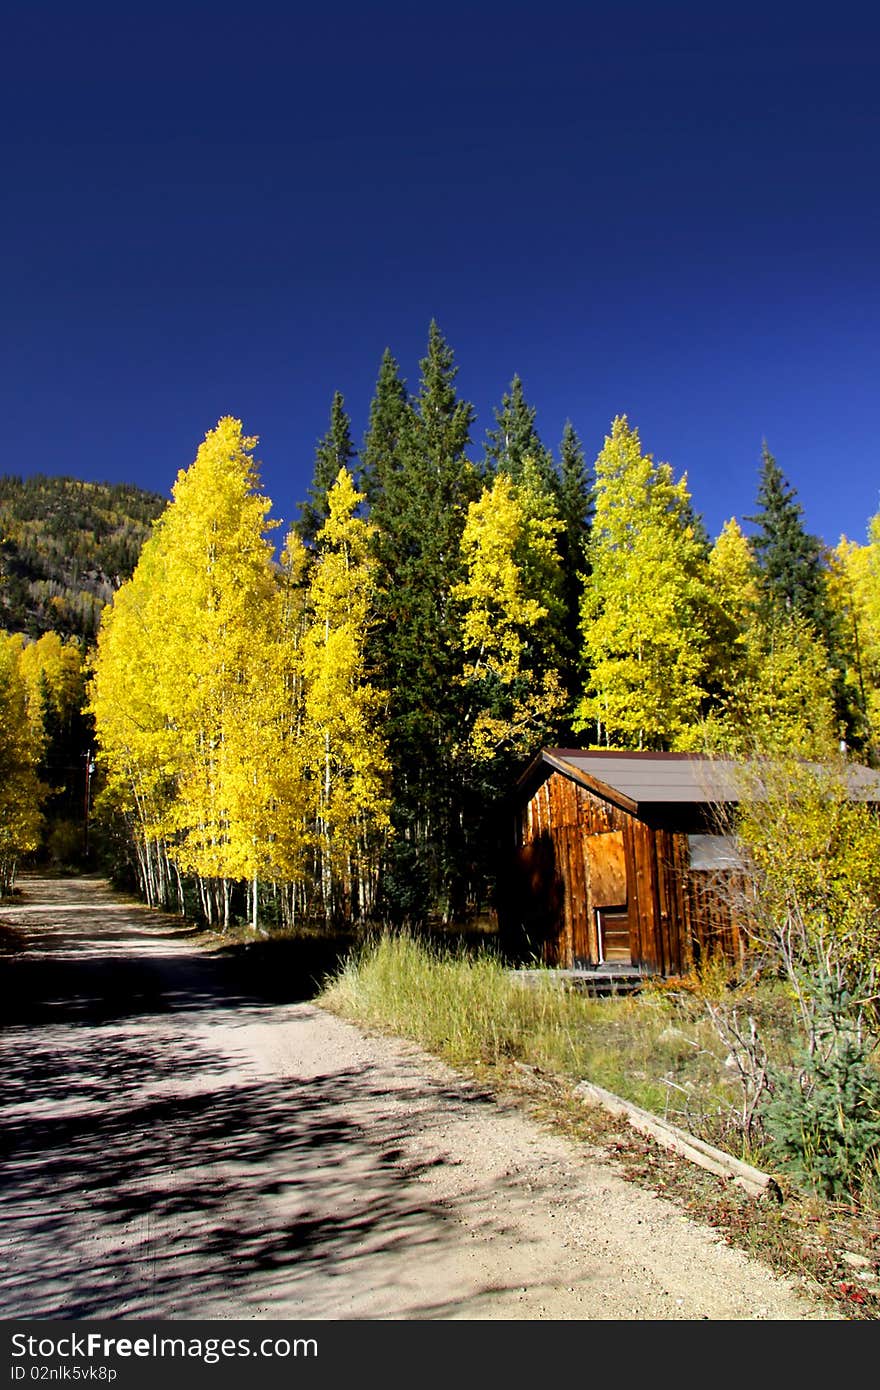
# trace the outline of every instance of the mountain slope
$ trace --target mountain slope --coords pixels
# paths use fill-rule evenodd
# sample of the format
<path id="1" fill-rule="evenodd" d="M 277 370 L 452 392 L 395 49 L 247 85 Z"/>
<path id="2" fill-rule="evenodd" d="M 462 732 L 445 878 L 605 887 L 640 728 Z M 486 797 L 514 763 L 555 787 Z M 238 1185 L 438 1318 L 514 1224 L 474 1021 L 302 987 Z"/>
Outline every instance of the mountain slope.
<path id="1" fill-rule="evenodd" d="M 131 575 L 153 522 L 163 511 L 168 499 L 128 484 L 87 483 L 71 477 L 34 476 L 30 478 L 8 475 L 0 477 L 0 628 L 36 636 L 53 629 L 65 637 L 94 638 L 102 609 L 120 583 Z"/>

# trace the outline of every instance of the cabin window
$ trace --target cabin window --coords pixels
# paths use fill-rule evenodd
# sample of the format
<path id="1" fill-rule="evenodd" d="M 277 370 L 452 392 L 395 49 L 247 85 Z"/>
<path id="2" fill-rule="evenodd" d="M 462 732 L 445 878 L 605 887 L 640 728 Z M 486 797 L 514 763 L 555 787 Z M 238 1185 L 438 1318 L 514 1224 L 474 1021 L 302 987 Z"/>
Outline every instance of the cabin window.
<path id="1" fill-rule="evenodd" d="M 735 837 L 726 835 L 693 834 L 688 836 L 689 854 L 689 868 L 695 871 L 729 870 L 742 869 L 744 865 Z"/>

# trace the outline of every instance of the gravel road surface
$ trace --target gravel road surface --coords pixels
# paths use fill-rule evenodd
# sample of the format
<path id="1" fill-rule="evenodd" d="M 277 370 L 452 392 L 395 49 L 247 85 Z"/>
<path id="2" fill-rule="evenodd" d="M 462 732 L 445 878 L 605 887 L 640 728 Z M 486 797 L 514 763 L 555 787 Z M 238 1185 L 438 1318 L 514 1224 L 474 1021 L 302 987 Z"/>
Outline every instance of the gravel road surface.
<path id="1" fill-rule="evenodd" d="M 617 1175 L 586 1147 L 552 1134 L 406 1043 L 366 1035 L 289 991 L 282 1001 L 241 985 L 241 953 L 206 953 L 187 925 L 122 898 L 99 879 L 22 879 L 20 898 L 0 911 L 6 953 L 1 956 L 0 1106 L 3 1176 L 0 1200 L 0 1318 L 545 1319 L 818 1319 L 832 1316 L 806 1294 L 732 1249 L 669 1203 Z"/>

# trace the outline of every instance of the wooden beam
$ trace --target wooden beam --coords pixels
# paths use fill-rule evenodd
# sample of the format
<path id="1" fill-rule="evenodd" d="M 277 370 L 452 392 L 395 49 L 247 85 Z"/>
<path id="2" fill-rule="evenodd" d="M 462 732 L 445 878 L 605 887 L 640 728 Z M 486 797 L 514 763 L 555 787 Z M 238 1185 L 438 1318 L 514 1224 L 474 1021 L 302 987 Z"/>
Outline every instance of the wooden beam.
<path id="1" fill-rule="evenodd" d="M 625 1117 L 634 1129 L 654 1139 L 664 1147 L 679 1154 L 689 1161 L 718 1176 L 731 1179 L 750 1195 L 756 1197 L 770 1195 L 781 1200 L 781 1191 L 775 1179 L 770 1175 L 742 1162 L 659 1117 L 590 1082 L 583 1081 L 574 1088 L 574 1094 L 585 1100 L 588 1104 L 599 1105 L 612 1114 Z"/>

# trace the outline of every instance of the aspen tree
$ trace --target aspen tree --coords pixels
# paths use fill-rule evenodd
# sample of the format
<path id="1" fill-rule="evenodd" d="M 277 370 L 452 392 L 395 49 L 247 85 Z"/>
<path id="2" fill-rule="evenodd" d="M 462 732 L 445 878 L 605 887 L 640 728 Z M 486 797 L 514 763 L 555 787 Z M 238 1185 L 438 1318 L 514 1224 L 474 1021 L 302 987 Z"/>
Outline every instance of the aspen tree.
<path id="1" fill-rule="evenodd" d="M 704 699 L 707 594 L 703 543 L 696 527 L 685 479 L 675 481 L 669 464 L 655 464 L 650 455 L 642 455 L 638 433 L 624 417 L 617 417 L 596 462 L 596 504 L 587 557 L 590 573 L 582 604 L 583 660 L 589 672 L 586 692 L 578 707 L 575 728 L 591 731 L 598 745 L 641 748 L 670 748 L 699 718 Z"/>
<path id="2" fill-rule="evenodd" d="M 867 544 L 861 545 L 842 537 L 831 558 L 831 571 L 829 579 L 829 596 L 838 617 L 841 643 L 845 656 L 848 686 L 852 694 L 852 701 L 861 714 L 861 729 L 856 731 L 859 743 L 869 751 L 874 761 L 880 753 L 880 516 L 875 516 L 869 523 Z"/>
<path id="3" fill-rule="evenodd" d="M 466 660 L 462 680 L 471 698 L 469 747 L 471 756 L 481 764 L 505 752 L 525 755 L 544 740 L 560 715 L 565 697 L 557 672 L 561 608 L 561 576 L 556 541 L 564 523 L 546 513 L 541 486 L 529 488 L 527 462 L 520 488 L 502 471 L 468 509 L 461 545 L 467 577 L 452 591 L 462 609 L 462 637 Z"/>
<path id="4" fill-rule="evenodd" d="M 723 706 L 735 697 L 741 682 L 751 678 L 750 665 L 755 647 L 754 634 L 761 606 L 758 571 L 750 545 L 736 518 L 730 518 L 725 523 L 709 554 L 708 576 L 714 607 L 707 650 L 707 681 L 714 704 Z"/>
<path id="5" fill-rule="evenodd" d="M 264 863 L 265 802 L 272 800 L 267 768 L 265 726 L 269 721 L 265 703 L 273 687 L 273 651 L 279 628 L 279 598 L 272 563 L 272 548 L 265 536 L 271 503 L 261 492 L 253 452 L 257 439 L 243 435 L 241 422 L 226 416 L 206 437 L 191 468 L 178 474 L 171 505 L 160 522 L 156 539 L 164 560 L 164 582 L 173 619 L 165 651 L 165 666 L 158 694 L 166 719 L 178 732 L 175 856 L 182 868 L 195 872 L 204 883 L 205 899 L 229 923 L 231 882 L 256 877 Z M 268 655 L 269 679 L 264 678 Z"/>
<path id="6" fill-rule="evenodd" d="M 105 780 L 97 808 L 124 822 L 130 837 L 142 893 L 150 905 L 170 904 L 172 872 L 167 846 L 173 833 L 172 814 L 178 753 L 177 730 L 164 711 L 158 697 L 163 670 L 165 639 L 175 616 L 166 607 L 159 542 L 146 543 L 132 577 L 117 590 L 111 604 L 104 608 L 97 640 L 93 677 L 88 688 L 90 711 L 95 720 L 98 754 Z"/>
<path id="7" fill-rule="evenodd" d="M 280 769 L 285 768 L 285 684 L 280 597 L 267 538 L 269 502 L 259 491 L 259 477 L 252 453 L 257 440 L 243 435 L 241 423 L 227 416 L 208 434 L 189 470 L 179 472 L 171 503 L 154 528 L 130 585 L 117 593 L 97 662 L 93 701 L 102 749 L 112 765 L 111 780 L 120 778 L 118 752 L 129 750 L 128 787 L 138 806 L 143 800 L 147 837 L 162 838 L 179 870 L 196 874 L 206 917 L 228 924 L 233 883 L 249 882 L 255 921 L 258 876 L 291 867 L 279 862 L 279 842 L 270 829 L 281 812 Z M 112 709 L 114 684 L 123 696 L 116 713 Z"/>
<path id="8" fill-rule="evenodd" d="M 41 749 L 39 735 L 28 716 L 26 686 L 18 667 L 19 641 L 0 633 L 0 895 L 9 892 L 14 884 L 18 861 L 22 855 L 38 847 L 41 824 L 40 806 L 46 790 L 39 782 L 37 768 Z"/>
<path id="9" fill-rule="evenodd" d="M 22 643 L 18 659 L 19 670 L 26 684 L 29 708 L 35 721 L 41 724 L 43 715 L 42 703 L 48 698 L 60 720 L 69 720 L 82 707 L 84 690 L 84 661 L 80 644 L 73 640 L 64 641 L 57 632 L 50 631 L 43 634 L 34 642 Z"/>
<path id="10" fill-rule="evenodd" d="M 676 746 L 744 754 L 763 752 L 825 755 L 832 750 L 834 737 L 833 674 L 824 645 L 807 619 L 797 612 L 768 609 L 763 600 L 760 577 L 750 544 L 734 518 L 726 523 L 711 552 L 708 567 L 712 603 L 707 678 L 710 700 L 708 715 L 700 726 L 691 725 Z"/>
<path id="11" fill-rule="evenodd" d="M 88 815 L 90 780 L 89 766 L 93 756 L 94 732 L 84 708 L 87 674 L 86 661 L 80 640 L 64 640 L 55 631 L 48 631 L 32 642 L 19 637 L 18 666 L 26 687 L 28 712 L 40 750 L 38 774 L 48 793 L 42 806 L 44 823 L 43 839 L 53 857 L 69 858 L 81 851 L 88 852 Z"/>
<path id="12" fill-rule="evenodd" d="M 372 684 L 366 660 L 366 640 L 373 618 L 376 566 L 369 549 L 372 527 L 355 514 L 364 494 L 357 492 L 349 471 L 343 467 L 328 495 L 329 517 L 316 537 L 317 553 L 309 584 L 310 624 L 303 641 L 304 703 L 304 734 L 312 775 L 323 906 L 327 921 L 337 915 L 360 917 L 371 907 L 375 888 L 375 853 L 390 822 L 386 780 L 390 769 L 378 719 L 387 697 Z"/>

